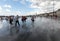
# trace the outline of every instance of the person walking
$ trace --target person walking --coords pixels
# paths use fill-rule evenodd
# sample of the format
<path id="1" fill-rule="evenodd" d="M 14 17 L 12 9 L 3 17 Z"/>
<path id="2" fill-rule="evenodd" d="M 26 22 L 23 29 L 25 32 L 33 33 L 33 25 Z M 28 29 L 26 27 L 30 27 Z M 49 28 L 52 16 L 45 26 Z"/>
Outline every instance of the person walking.
<path id="1" fill-rule="evenodd" d="M 12 26 L 13 22 L 12 24 L 13 21 L 13 18 L 11 17 L 9 17 L 9 22 Z"/>
<path id="2" fill-rule="evenodd" d="M 35 20 L 34 21 L 34 16 L 32 16 L 31 21 L 34 22 Z"/>
<path id="3" fill-rule="evenodd" d="M 19 20 L 19 16 L 17 15 L 15 19 L 15 26 L 17 26 L 17 23 L 19 27 L 20 25 Z"/>

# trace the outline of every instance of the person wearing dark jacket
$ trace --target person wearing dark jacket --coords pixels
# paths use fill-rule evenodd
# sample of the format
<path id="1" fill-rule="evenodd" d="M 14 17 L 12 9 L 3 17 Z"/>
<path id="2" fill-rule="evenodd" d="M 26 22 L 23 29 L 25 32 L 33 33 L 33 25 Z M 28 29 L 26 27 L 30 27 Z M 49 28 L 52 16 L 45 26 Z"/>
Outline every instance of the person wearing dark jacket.
<path id="1" fill-rule="evenodd" d="M 9 22 L 12 26 L 13 22 L 12 24 L 13 21 L 13 18 L 11 17 L 9 18 Z"/>

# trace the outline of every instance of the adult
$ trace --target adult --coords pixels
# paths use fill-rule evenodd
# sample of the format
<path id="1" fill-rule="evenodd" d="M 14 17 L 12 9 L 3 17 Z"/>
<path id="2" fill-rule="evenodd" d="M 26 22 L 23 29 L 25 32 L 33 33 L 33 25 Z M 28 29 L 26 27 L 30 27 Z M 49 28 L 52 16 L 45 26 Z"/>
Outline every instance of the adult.
<path id="1" fill-rule="evenodd" d="M 13 20 L 13 19 L 10 15 L 9 20 L 9 22 L 12 26 L 13 22 L 12 24 Z"/>
<path id="2" fill-rule="evenodd" d="M 19 21 L 19 17 L 18 14 L 15 18 L 15 26 L 17 26 L 17 23 L 20 27 Z"/>
<path id="3" fill-rule="evenodd" d="M 27 17 L 26 16 L 22 16 L 22 22 L 26 21 Z"/>
<path id="4" fill-rule="evenodd" d="M 32 16 L 31 21 L 34 22 L 34 16 Z"/>

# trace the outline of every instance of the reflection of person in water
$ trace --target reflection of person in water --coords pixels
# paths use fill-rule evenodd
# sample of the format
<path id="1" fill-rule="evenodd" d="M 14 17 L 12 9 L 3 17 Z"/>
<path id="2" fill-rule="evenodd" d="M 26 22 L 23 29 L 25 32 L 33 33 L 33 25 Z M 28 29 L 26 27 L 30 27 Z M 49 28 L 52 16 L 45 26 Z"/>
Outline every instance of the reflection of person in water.
<path id="1" fill-rule="evenodd" d="M 27 24 L 25 23 L 27 22 L 23 22 L 22 27 L 23 32 L 30 32 L 30 30 Z"/>
<path id="2" fill-rule="evenodd" d="M 35 26 L 33 21 L 31 24 L 33 29 Z"/>
<path id="3" fill-rule="evenodd" d="M 23 21 L 22 28 L 26 28 L 26 23 L 24 22 Z"/>

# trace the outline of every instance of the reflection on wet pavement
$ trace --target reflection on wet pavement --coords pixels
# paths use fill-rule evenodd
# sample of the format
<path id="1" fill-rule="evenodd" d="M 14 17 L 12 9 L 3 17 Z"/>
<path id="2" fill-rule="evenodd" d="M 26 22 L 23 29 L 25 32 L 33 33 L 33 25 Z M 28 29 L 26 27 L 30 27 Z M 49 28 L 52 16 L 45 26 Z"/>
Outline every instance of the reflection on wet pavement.
<path id="1" fill-rule="evenodd" d="M 56 19 L 46 18 L 42 17 L 38 17 L 34 19 L 36 20 L 33 22 L 31 21 L 30 17 L 25 21 L 27 22 L 22 22 L 20 18 L 19 20 L 20 24 L 21 25 L 16 27 L 13 25 L 11 25 L 7 22 L 9 21 L 4 20 L 1 22 L 0 23 L 0 40 L 3 41 L 60 41 L 60 20 Z"/>

